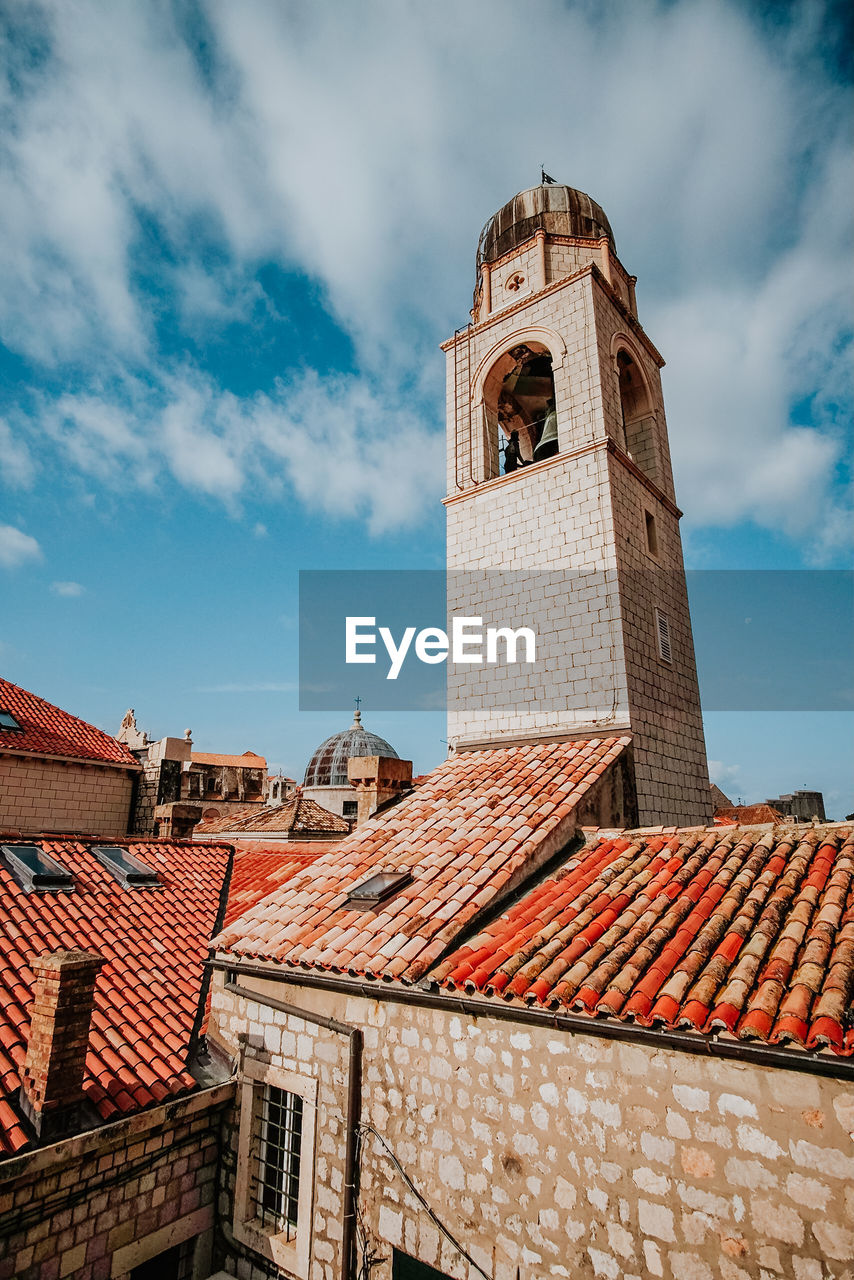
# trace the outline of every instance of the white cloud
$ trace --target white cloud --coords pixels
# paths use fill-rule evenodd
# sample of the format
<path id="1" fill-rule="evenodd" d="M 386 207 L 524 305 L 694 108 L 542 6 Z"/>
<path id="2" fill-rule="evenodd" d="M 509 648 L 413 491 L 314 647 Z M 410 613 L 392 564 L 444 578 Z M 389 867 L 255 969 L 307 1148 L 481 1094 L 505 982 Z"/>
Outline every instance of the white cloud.
<path id="1" fill-rule="evenodd" d="M 0 567 L 9 568 L 16 568 L 30 561 L 41 559 L 42 553 L 38 541 L 33 537 L 10 525 L 0 524 Z"/>
<path id="2" fill-rule="evenodd" d="M 72 581 L 56 581 L 51 584 L 51 590 L 55 595 L 66 598 L 75 598 L 79 597 L 85 593 L 85 587 L 79 583 Z"/>
<path id="3" fill-rule="evenodd" d="M 737 783 L 741 776 L 742 768 L 737 764 L 727 764 L 721 761 L 709 760 L 708 767 L 710 780 L 726 792 L 727 787 Z"/>
<path id="4" fill-rule="evenodd" d="M 322 378 L 310 371 L 287 384 L 279 382 L 273 392 L 242 401 L 191 369 L 182 369 L 154 388 L 136 379 L 114 384 L 99 395 L 65 393 L 55 405 L 45 402 L 40 426 L 58 450 L 82 471 L 124 491 L 131 485 L 149 489 L 166 474 L 188 489 L 223 500 L 236 509 L 242 498 L 258 491 L 274 496 L 287 487 L 307 508 L 335 518 L 363 519 L 373 535 L 419 522 L 440 497 L 443 448 L 440 432 L 428 430 L 393 389 L 356 376 Z"/>
<path id="5" fill-rule="evenodd" d="M 397 439 L 441 485 L 441 463 L 423 393 L 436 405 L 442 365 L 434 345 L 467 317 L 478 227 L 514 190 L 537 181 L 538 163 L 601 200 L 612 221 L 623 260 L 639 277 L 640 317 L 668 360 L 666 390 L 680 501 L 695 525 L 727 525 L 747 518 L 813 543 L 816 556 L 830 552 L 846 532 L 845 508 L 831 491 L 841 449 L 840 407 L 850 402 L 842 335 L 850 321 L 844 290 L 849 253 L 847 96 L 821 62 L 832 33 L 833 7 L 791 6 L 776 24 L 745 5 L 697 0 L 655 5 L 519 5 L 510 0 L 436 0 L 429 6 L 384 3 L 238 6 L 215 0 L 201 6 L 206 62 L 186 37 L 187 9 L 53 2 L 17 13 L 38 28 L 47 56 L 15 59 L 26 40 L 6 45 L 14 73 L 0 90 L 9 114 L 0 220 L 0 266 L 7 284 L 0 307 L 0 334 L 13 349 L 44 364 L 74 360 L 87 374 L 44 410 L 52 434 L 73 466 L 110 484 L 127 472 L 149 487 L 164 467 L 186 487 L 233 504 L 266 466 L 315 511 L 362 516 L 380 531 L 427 509 L 394 449 Z M 311 275 L 355 346 L 364 379 L 322 385 L 306 373 L 293 389 L 240 402 L 186 368 L 165 374 L 155 344 L 156 305 L 144 285 L 158 242 L 166 246 L 156 288 L 172 292 L 188 328 L 227 324 L 269 304 L 254 275 L 266 260 Z M 132 366 L 157 388 L 156 442 L 127 418 L 113 384 Z M 32 461 L 19 437 L 7 466 L 18 484 L 32 477 Z M 815 391 L 811 419 L 790 425 L 790 408 Z M 413 408 L 394 418 L 404 382 Z"/>
<path id="6" fill-rule="evenodd" d="M 29 450 L 25 442 L 14 435 L 8 423 L 0 418 L 0 475 L 11 486 L 26 488 L 32 483 L 35 473 L 35 467 Z"/>

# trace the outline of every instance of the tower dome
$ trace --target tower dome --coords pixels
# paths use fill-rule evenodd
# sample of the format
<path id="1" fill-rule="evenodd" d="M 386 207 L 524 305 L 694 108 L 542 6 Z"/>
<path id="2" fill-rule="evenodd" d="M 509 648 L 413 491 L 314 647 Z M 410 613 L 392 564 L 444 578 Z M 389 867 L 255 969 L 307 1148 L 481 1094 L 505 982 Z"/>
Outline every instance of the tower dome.
<path id="1" fill-rule="evenodd" d="M 304 781 L 304 788 L 331 787 L 349 788 L 348 762 L 352 757 L 375 756 L 399 758 L 398 754 L 386 740 L 361 726 L 361 712 L 357 709 L 354 714 L 353 724 L 349 728 L 329 737 L 316 748 L 307 766 Z"/>
<path id="2" fill-rule="evenodd" d="M 602 208 L 589 195 L 568 186 L 557 184 L 543 184 L 518 193 L 488 220 L 480 235 L 477 253 L 477 269 L 520 245 L 540 229 L 552 234 L 598 240 L 607 236 L 612 249 L 616 251 L 613 234 L 608 220 Z"/>

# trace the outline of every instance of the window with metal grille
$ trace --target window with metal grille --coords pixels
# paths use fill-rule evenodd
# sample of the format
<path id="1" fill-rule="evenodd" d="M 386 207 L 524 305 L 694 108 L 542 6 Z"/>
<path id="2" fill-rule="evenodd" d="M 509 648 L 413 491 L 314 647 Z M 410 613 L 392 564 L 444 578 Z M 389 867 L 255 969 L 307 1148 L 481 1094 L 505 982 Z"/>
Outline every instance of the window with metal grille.
<path id="1" fill-rule="evenodd" d="M 303 1118 L 303 1097 L 266 1084 L 260 1095 L 260 1143 L 258 1159 L 257 1187 L 255 1193 L 257 1219 L 266 1229 L 276 1233 L 285 1233 L 287 1241 L 291 1239 L 298 1225 L 300 1166 Z"/>
<path id="2" fill-rule="evenodd" d="M 669 617 L 656 607 L 655 612 L 658 648 L 659 656 L 664 662 L 672 663 L 672 653 Z"/>

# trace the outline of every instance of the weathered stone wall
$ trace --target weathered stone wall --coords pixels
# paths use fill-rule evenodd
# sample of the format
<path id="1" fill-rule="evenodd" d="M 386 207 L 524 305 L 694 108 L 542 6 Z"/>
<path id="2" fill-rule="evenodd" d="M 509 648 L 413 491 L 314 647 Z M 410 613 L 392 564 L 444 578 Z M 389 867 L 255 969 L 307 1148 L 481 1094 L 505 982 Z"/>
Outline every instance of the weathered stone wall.
<path id="1" fill-rule="evenodd" d="M 0 1280 L 125 1280 L 133 1268 L 177 1245 L 184 1245 L 191 1255 L 193 1280 L 210 1275 L 218 1146 L 222 1109 L 234 1094 L 229 1083 L 66 1141 L 0 1163 Z"/>
<path id="2" fill-rule="evenodd" d="M 70 833 L 93 833 L 105 836 L 126 835 L 129 828 L 133 773 L 123 768 L 20 756 L 0 755 L 0 831 L 28 833 L 45 832 Z"/>
<path id="3" fill-rule="evenodd" d="M 363 1120 L 380 1134 L 437 1215 L 493 1280 L 587 1279 L 629 1280 L 850 1280 L 854 1245 L 854 1086 L 818 1077 L 505 1021 L 442 1009 L 425 1009 L 262 982 L 257 989 L 364 1027 Z M 213 1023 L 233 1051 L 243 1029 L 265 1044 L 272 1060 L 319 1079 L 311 1280 L 331 1280 L 338 1275 L 347 1041 L 225 991 L 218 974 L 213 997 Z M 371 1272 L 376 1280 L 389 1280 L 393 1246 L 459 1280 L 478 1276 L 432 1224 L 374 1136 L 367 1132 L 362 1152 L 361 1211 L 372 1245 L 384 1261 Z M 261 1275 L 246 1258 L 235 1273 L 245 1280 Z"/>

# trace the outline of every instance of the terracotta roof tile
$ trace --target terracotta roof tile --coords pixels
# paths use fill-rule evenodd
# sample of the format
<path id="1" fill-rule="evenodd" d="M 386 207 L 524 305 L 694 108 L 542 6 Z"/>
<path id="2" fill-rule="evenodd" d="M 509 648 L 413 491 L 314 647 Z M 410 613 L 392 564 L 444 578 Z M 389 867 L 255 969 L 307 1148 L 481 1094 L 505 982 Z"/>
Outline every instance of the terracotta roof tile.
<path id="1" fill-rule="evenodd" d="M 346 834 L 351 830 L 351 825 L 346 819 L 325 809 L 310 798 L 298 794 L 281 805 L 250 805 L 217 818 L 202 822 L 195 828 L 194 835 L 204 837 L 226 833 L 235 835 L 256 833 L 285 835 L 291 833 L 304 834 L 315 832 Z"/>
<path id="2" fill-rule="evenodd" d="M 267 764 L 266 759 L 251 751 L 247 751 L 241 755 L 218 754 L 191 751 L 191 763 L 203 765 L 266 770 Z"/>
<path id="3" fill-rule="evenodd" d="M 626 748 L 630 739 L 621 737 L 484 750 L 453 755 L 393 807 L 358 827 L 331 851 L 289 879 L 287 885 L 229 924 L 216 942 L 223 950 L 345 972 L 417 982 L 469 922 L 544 859 L 564 846 L 576 830 L 572 814 L 594 781 Z M 350 890 L 379 870 L 410 869 L 414 878 L 376 911 L 352 908 L 347 902 Z M 417 912 L 402 929 L 400 921 L 412 907 Z"/>
<path id="4" fill-rule="evenodd" d="M 25 893 L 0 857 L 0 1075 L 0 1156 L 20 1149 L 30 1141 L 15 1108 L 29 1033 L 33 975 L 29 965 L 34 956 L 59 947 L 78 947 L 99 952 L 107 960 L 98 977 L 84 1084 L 88 1100 L 104 1120 L 142 1108 L 197 1087 L 186 1066 L 192 1032 L 197 1015 L 209 940 L 219 917 L 232 852 L 228 845 L 133 841 L 120 842 L 156 871 L 163 888 L 129 890 L 122 887 L 90 851 L 98 841 L 61 840 L 31 840 L 72 873 L 74 893 Z"/>
<path id="5" fill-rule="evenodd" d="M 720 828 L 657 834 L 641 833 L 597 839 L 434 968 L 431 979 L 443 988 L 624 1020 L 817 1049 L 829 1047 L 839 1054 L 854 1054 L 851 1011 L 854 994 L 854 829 L 849 825 L 766 829 Z"/>
<path id="6" fill-rule="evenodd" d="M 139 768 L 138 762 L 127 747 L 106 733 L 35 695 L 0 677 L 0 710 L 9 711 L 21 729 L 0 729 L 0 750 L 83 759 Z"/>

